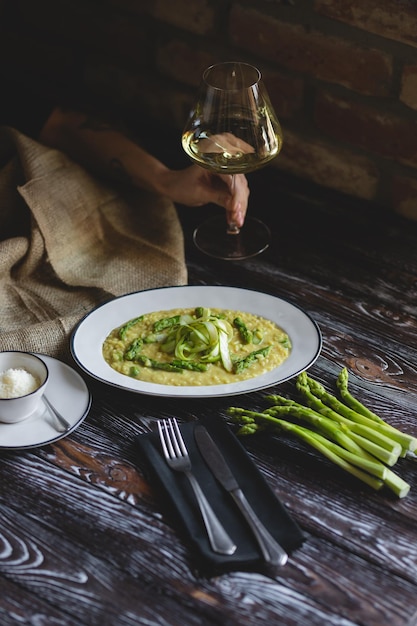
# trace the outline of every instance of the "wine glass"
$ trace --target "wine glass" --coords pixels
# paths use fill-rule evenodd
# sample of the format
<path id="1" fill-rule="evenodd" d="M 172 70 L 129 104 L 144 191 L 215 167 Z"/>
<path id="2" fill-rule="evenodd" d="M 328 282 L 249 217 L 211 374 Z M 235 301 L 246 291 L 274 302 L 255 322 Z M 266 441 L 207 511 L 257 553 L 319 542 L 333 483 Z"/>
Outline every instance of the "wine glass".
<path id="1" fill-rule="evenodd" d="M 271 104 L 259 70 L 250 64 L 231 61 L 212 65 L 204 71 L 201 88 L 182 135 L 182 146 L 188 156 L 197 164 L 213 172 L 232 175 L 234 184 L 234 174 L 247 173 L 260 168 L 277 156 L 281 149 L 283 141 L 281 127 Z M 194 230 L 193 239 L 198 249 L 213 257 L 228 260 L 245 259 L 261 253 L 268 247 L 270 240 L 270 229 L 258 219 L 246 216 L 245 224 L 239 229 L 237 225 L 228 222 L 225 214 L 209 218 Z"/>

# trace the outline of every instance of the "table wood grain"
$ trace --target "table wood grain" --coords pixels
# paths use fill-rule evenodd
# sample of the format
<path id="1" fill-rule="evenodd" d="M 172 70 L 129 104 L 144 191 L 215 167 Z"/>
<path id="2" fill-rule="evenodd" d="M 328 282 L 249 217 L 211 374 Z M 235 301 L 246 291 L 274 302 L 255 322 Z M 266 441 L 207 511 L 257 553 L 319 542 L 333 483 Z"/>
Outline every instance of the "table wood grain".
<path id="1" fill-rule="evenodd" d="M 84 375 L 94 399 L 88 417 L 75 432 L 55 443 L 27 451 L 0 451 L 0 624 L 44 626 L 168 626 L 274 624 L 285 626 L 416 626 L 417 622 L 417 462 L 401 458 L 395 470 L 412 485 L 409 495 L 400 501 L 386 492 L 373 492 L 301 444 L 287 439 L 245 438 L 243 443 L 262 474 L 306 534 L 307 540 L 273 579 L 258 573 L 238 571 L 209 578 L 202 576 L 190 546 L 167 513 L 159 493 L 149 483 L 134 445 L 134 437 L 153 428 L 158 418 L 175 415 L 181 420 L 225 414 L 231 404 L 257 409 L 264 406 L 262 390 L 234 398 L 175 399 L 144 396 L 109 387 Z M 269 222 L 272 232 L 272 246 L 262 255 L 243 262 L 216 261 L 199 253 L 191 243 L 193 227 L 212 209 L 178 209 L 184 228 L 190 285 L 230 285 L 265 292 L 288 300 L 307 311 L 321 327 L 324 349 L 309 373 L 331 390 L 341 366 L 350 369 L 350 385 L 357 397 L 391 423 L 417 437 L 417 225 L 354 200 L 285 183 L 273 169 L 252 176 L 250 211 Z M 294 380 L 272 391 L 294 394 Z"/>

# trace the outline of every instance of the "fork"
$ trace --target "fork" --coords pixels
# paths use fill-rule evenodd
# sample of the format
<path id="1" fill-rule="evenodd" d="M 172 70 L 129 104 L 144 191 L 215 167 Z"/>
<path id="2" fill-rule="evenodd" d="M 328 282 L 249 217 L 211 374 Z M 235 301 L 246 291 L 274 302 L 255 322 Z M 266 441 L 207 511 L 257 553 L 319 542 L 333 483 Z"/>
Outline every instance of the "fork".
<path id="1" fill-rule="evenodd" d="M 206 498 L 197 480 L 192 472 L 192 467 L 188 452 L 177 422 L 173 417 L 169 419 L 164 419 L 162 425 L 158 420 L 158 429 L 164 456 L 166 461 L 170 468 L 176 471 L 182 472 L 187 476 L 196 497 L 205 526 L 212 549 L 217 553 L 230 555 L 235 552 L 236 546 L 225 531 Z"/>

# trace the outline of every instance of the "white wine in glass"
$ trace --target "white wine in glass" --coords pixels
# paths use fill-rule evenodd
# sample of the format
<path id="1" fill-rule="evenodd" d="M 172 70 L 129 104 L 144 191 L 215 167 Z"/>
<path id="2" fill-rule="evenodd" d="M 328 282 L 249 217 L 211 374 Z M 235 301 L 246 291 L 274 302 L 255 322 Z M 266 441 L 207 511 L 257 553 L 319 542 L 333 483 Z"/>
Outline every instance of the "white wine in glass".
<path id="1" fill-rule="evenodd" d="M 280 125 L 270 101 L 258 69 L 250 64 L 230 61 L 214 65 L 205 70 L 199 95 L 183 131 L 182 140 L 183 149 L 195 163 L 215 173 L 235 175 L 241 173 L 245 174 L 261 168 L 277 156 L 281 149 L 283 139 Z M 235 224 L 228 222 L 226 215 L 209 218 L 194 231 L 194 242 L 199 249 L 213 257 L 229 260 L 245 259 L 261 253 L 268 247 L 270 240 L 270 229 L 258 219 L 246 216 L 244 226 L 239 229 Z"/>

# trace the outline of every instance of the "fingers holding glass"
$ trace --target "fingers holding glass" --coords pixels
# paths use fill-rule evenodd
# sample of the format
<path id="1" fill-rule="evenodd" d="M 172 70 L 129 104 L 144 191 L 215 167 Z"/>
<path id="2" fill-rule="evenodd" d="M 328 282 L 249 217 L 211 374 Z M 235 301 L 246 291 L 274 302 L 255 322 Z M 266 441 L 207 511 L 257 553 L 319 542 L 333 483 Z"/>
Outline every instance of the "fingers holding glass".
<path id="1" fill-rule="evenodd" d="M 227 62 L 212 66 L 205 71 L 200 92 L 183 133 L 182 142 L 184 150 L 195 163 L 219 175 L 229 174 L 232 178 L 227 182 L 231 195 L 226 207 L 226 225 L 221 219 L 216 221 L 228 236 L 216 235 L 216 226 L 212 218 L 205 235 L 201 224 L 201 233 L 195 233 L 194 240 L 199 248 L 208 254 L 225 259 L 247 258 L 263 251 L 269 244 L 269 229 L 260 227 L 259 220 L 251 220 L 251 227 L 246 227 L 249 235 L 243 236 L 242 227 L 247 222 L 245 218 L 248 196 L 243 183 L 246 179 L 237 177 L 262 167 L 276 157 L 282 146 L 282 132 L 257 68 L 245 63 Z M 219 241 L 223 242 L 224 250 L 219 250 Z"/>

